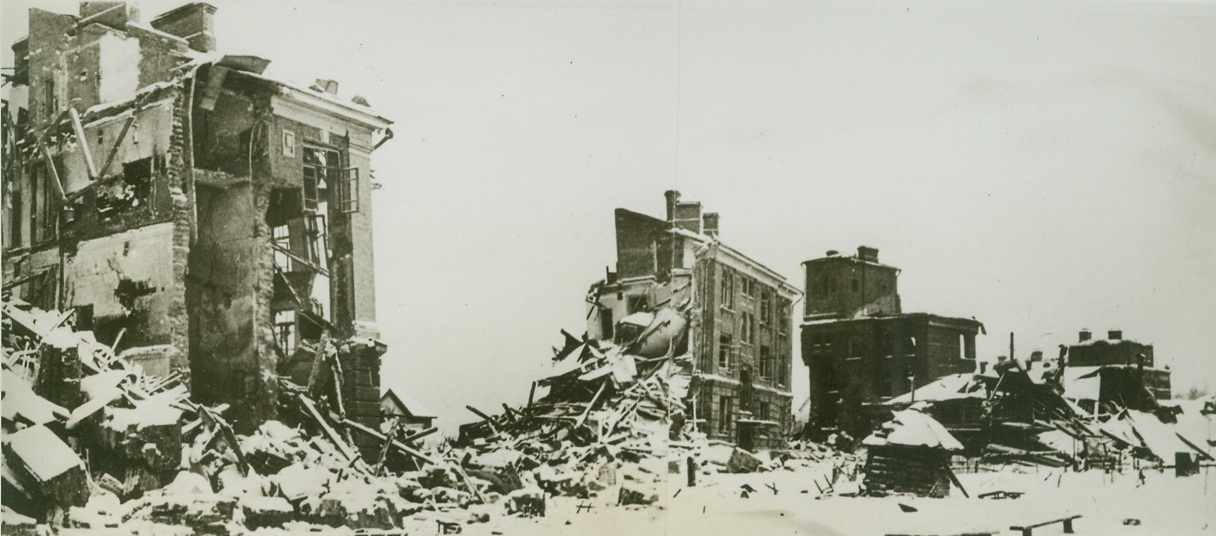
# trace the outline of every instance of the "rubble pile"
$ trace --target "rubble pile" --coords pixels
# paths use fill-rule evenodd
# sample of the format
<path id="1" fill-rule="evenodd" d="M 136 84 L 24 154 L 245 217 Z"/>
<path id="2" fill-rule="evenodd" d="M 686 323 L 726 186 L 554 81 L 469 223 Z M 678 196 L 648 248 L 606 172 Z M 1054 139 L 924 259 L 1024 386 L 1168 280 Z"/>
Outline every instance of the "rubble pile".
<path id="1" fill-rule="evenodd" d="M 46 312 L 17 301 L 5 305 L 3 390 L 5 530 L 32 530 L 37 523 L 86 532 L 96 531 L 234 534 L 255 530 L 313 531 L 331 527 L 401 532 L 436 523 L 442 528 L 487 521 L 494 515 L 544 516 L 548 497 L 567 496 L 625 506 L 654 504 L 668 479 L 695 481 L 702 474 L 758 472 L 844 459 L 837 452 L 814 444 L 798 444 L 788 450 L 754 454 L 694 431 L 687 418 L 689 393 L 696 381 L 691 356 L 683 349 L 687 321 L 676 310 L 662 309 L 627 343 L 602 342 L 565 334 L 565 346 L 556 352 L 551 369 L 535 383 L 528 404 L 493 416 L 469 407 L 481 420 L 461 427 L 459 439 L 427 452 L 417 442 L 437 429 L 406 431 L 393 421 L 376 428 L 348 419 L 342 406 L 342 376 L 334 343 L 324 336 L 317 347 L 308 386 L 278 377 L 279 420 L 266 421 L 248 434 L 238 434 L 224 417 L 227 406 L 210 407 L 193 402 L 182 375 L 153 376 L 97 341 L 91 332 L 72 330 L 68 313 Z M 381 447 L 376 457 L 360 455 L 353 438 L 373 438 Z M 548 391 L 536 399 L 537 387 Z"/>
<path id="2" fill-rule="evenodd" d="M 545 494 L 590 498 L 615 489 L 618 504 L 648 504 L 656 501 L 658 486 L 672 475 L 684 475 L 693 483 L 697 475 L 713 472 L 759 472 L 781 467 L 786 461 L 818 459 L 827 452 L 781 451 L 774 457 L 752 454 L 725 442 L 710 440 L 689 426 L 687 401 L 695 380 L 691 355 L 682 350 L 688 322 L 676 310 L 666 307 L 653 314 L 628 341 L 609 342 L 577 337 L 563 331 L 565 345 L 556 351 L 550 370 L 534 384 L 528 404 L 517 409 L 504 405 L 502 413 L 493 416 L 469 406 L 481 420 L 462 426 L 452 451 L 474 469 L 473 476 L 496 483 L 494 491 L 513 493 L 523 490 L 538 496 L 538 489 L 525 490 L 524 483 L 533 483 Z M 536 400 L 536 388 L 548 388 L 548 394 Z"/>

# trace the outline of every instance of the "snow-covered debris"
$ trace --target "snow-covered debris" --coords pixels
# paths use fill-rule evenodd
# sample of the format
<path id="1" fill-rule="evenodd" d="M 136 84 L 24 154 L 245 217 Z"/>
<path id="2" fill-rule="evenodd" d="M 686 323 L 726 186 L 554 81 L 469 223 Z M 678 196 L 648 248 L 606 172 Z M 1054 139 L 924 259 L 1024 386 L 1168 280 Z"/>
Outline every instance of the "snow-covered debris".
<path id="1" fill-rule="evenodd" d="M 949 431 L 937 421 L 925 413 L 915 410 L 895 411 L 893 419 L 863 441 L 866 446 L 886 446 L 890 445 L 911 446 L 921 446 L 952 451 L 963 450 L 963 445 L 951 435 Z"/>

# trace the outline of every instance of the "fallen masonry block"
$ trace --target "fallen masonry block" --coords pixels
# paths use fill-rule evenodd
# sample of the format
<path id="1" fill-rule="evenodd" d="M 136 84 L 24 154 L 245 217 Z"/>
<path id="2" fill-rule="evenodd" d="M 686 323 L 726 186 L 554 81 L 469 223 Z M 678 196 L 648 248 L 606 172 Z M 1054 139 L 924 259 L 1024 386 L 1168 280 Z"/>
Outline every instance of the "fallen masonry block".
<path id="1" fill-rule="evenodd" d="M 747 473 L 756 472 L 763 465 L 763 461 L 754 455 L 744 450 L 736 448 L 732 452 L 727 464 L 727 471 L 730 473 Z"/>
<path id="2" fill-rule="evenodd" d="M 617 505 L 649 505 L 658 501 L 658 494 L 647 494 L 641 491 L 624 486 L 620 488 Z"/>
<path id="3" fill-rule="evenodd" d="M 545 516 L 546 510 L 546 505 L 544 493 L 540 490 L 535 488 L 525 488 L 514 491 L 507 495 L 507 501 L 506 505 L 508 513 L 518 513 L 526 517 Z"/>
<path id="4" fill-rule="evenodd" d="M 46 507 L 56 506 L 66 509 L 71 506 L 83 506 L 90 496 L 83 462 L 76 453 L 47 427 L 39 425 L 21 430 L 10 435 L 7 447 L 6 465 L 17 468 L 27 482 L 27 487 L 46 499 Z"/>
<path id="5" fill-rule="evenodd" d="M 281 497 L 246 496 L 241 499 L 241 508 L 245 519 L 244 523 L 245 527 L 254 530 L 265 527 L 280 527 L 294 519 L 294 509 L 289 502 Z"/>

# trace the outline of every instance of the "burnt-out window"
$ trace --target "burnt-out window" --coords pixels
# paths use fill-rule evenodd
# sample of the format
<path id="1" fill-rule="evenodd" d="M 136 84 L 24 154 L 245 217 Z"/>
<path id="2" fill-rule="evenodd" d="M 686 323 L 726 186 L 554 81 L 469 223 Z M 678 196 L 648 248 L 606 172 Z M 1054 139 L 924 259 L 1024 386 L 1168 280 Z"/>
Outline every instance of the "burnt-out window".
<path id="1" fill-rule="evenodd" d="M 600 307 L 599 309 L 601 329 L 601 339 L 606 340 L 612 339 L 614 335 L 614 321 L 612 309 L 605 307 Z"/>
<path id="2" fill-rule="evenodd" d="M 54 180 L 48 167 L 49 163 L 44 160 L 31 167 L 31 199 L 32 207 L 30 216 L 31 224 L 32 244 L 38 244 L 53 239 L 58 221 L 58 192 L 52 183 Z"/>
<path id="3" fill-rule="evenodd" d="M 304 147 L 304 205 L 306 209 L 315 210 L 319 208 L 321 203 L 328 201 L 329 188 L 335 188 L 335 201 L 340 211 L 346 213 L 357 212 L 359 208 L 358 191 L 360 176 L 358 168 L 348 168 L 343 166 L 342 154 L 337 150 L 313 147 Z"/>
<path id="4" fill-rule="evenodd" d="M 645 311 L 649 310 L 648 295 L 634 295 L 628 297 L 627 306 L 627 310 L 629 314 Z"/>
<path id="5" fill-rule="evenodd" d="M 730 359 L 733 341 L 733 337 L 729 334 L 720 334 L 719 339 L 718 364 L 720 369 L 728 369 L 730 366 Z"/>
<path id="6" fill-rule="evenodd" d="M 279 247 L 274 252 L 275 265 L 285 272 L 294 272 L 293 259 L 283 251 L 291 251 L 291 238 L 290 227 L 287 225 L 281 225 L 272 228 L 272 236 L 274 244 Z"/>
<path id="7" fill-rule="evenodd" d="M 151 157 L 123 163 L 122 176 L 106 184 L 97 186 L 96 208 L 99 214 L 103 219 L 110 218 L 130 210 L 148 206 L 152 199 L 153 177 L 156 167 L 156 160 Z"/>
<path id="8" fill-rule="evenodd" d="M 724 434 L 729 432 L 731 423 L 733 419 L 733 399 L 726 396 L 719 397 L 718 420 L 718 432 Z"/>
<path id="9" fill-rule="evenodd" d="M 22 246 L 22 233 L 23 217 L 22 194 L 21 190 L 14 189 L 9 192 L 10 214 L 10 218 L 6 223 L 10 236 L 9 247 L 18 248 Z"/>
<path id="10" fill-rule="evenodd" d="M 772 377 L 773 370 L 772 355 L 771 348 L 768 346 L 760 346 L 759 368 L 760 376 L 766 378 Z"/>
<path id="11" fill-rule="evenodd" d="M 43 116 L 47 121 L 52 121 L 58 112 L 58 102 L 54 77 L 49 77 L 43 80 L 41 101 Z"/>
<path id="12" fill-rule="evenodd" d="M 760 293 L 760 315 L 762 325 L 766 326 L 770 325 L 773 319 L 772 302 L 772 294 L 768 288 L 761 288 Z"/>
<path id="13" fill-rule="evenodd" d="M 275 312 L 274 317 L 276 342 L 285 355 L 289 356 L 293 354 L 297 348 L 298 344 L 296 317 L 296 312 L 292 310 L 281 311 Z"/>
<path id="14" fill-rule="evenodd" d="M 342 170 L 341 155 L 337 150 L 313 147 L 305 147 L 304 152 L 303 189 L 304 205 L 306 209 L 315 210 L 319 208 L 321 203 L 328 201 L 328 189 L 331 184 L 338 184 Z"/>
<path id="15" fill-rule="evenodd" d="M 734 307 L 734 282 L 735 280 L 733 272 L 728 268 L 722 266 L 722 275 L 720 287 L 720 306 L 730 309 Z"/>
<path id="16" fill-rule="evenodd" d="M 349 168 L 341 171 L 340 181 L 338 184 L 338 197 L 337 201 L 340 211 L 346 213 L 353 213 L 359 210 L 358 188 L 359 180 L 359 168 Z"/>
<path id="17" fill-rule="evenodd" d="M 754 315 L 745 311 L 741 316 L 741 323 L 740 327 L 742 336 L 740 341 L 747 344 L 754 344 L 756 339 L 755 332 L 756 324 Z"/>

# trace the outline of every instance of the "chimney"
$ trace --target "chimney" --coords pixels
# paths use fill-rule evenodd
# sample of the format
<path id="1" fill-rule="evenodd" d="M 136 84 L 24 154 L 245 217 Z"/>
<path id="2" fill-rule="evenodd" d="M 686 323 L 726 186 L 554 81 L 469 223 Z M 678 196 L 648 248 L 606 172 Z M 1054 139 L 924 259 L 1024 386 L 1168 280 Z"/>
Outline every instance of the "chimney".
<path id="1" fill-rule="evenodd" d="M 674 218 L 672 222 L 674 226 L 694 233 L 702 233 L 702 210 L 701 203 L 697 202 L 680 202 L 676 204 Z"/>
<path id="2" fill-rule="evenodd" d="M 878 261 L 878 249 L 876 248 L 865 246 L 859 246 L 857 252 L 858 259 L 863 261 L 877 263 Z"/>
<path id="3" fill-rule="evenodd" d="M 339 85 L 337 81 L 326 79 L 316 79 L 312 89 L 333 95 L 337 95 Z"/>
<path id="4" fill-rule="evenodd" d="M 82 26 L 92 23 L 99 23 L 109 27 L 125 31 L 127 22 L 139 22 L 139 11 L 136 5 L 121 1 L 82 1 L 79 7 Z"/>
<path id="5" fill-rule="evenodd" d="M 680 193 L 675 190 L 669 190 L 664 193 L 666 200 L 666 222 L 673 222 L 675 218 L 675 210 L 680 198 Z"/>
<path id="6" fill-rule="evenodd" d="M 1113 329 L 1108 331 L 1108 340 L 1122 340 L 1122 330 Z"/>
<path id="7" fill-rule="evenodd" d="M 1079 342 L 1085 342 L 1091 340 L 1092 336 L 1092 332 L 1086 328 L 1082 328 L 1079 333 Z"/>
<path id="8" fill-rule="evenodd" d="M 210 52 L 215 50 L 216 46 L 214 31 L 214 15 L 217 8 L 209 4 L 201 2 L 194 2 L 182 6 L 162 14 L 151 21 L 151 26 L 156 29 L 176 36 L 186 40 L 191 49 L 201 52 Z"/>
<path id="9" fill-rule="evenodd" d="M 704 234 L 716 238 L 719 234 L 719 214 L 715 212 L 708 212 L 703 214 L 703 230 Z"/>

